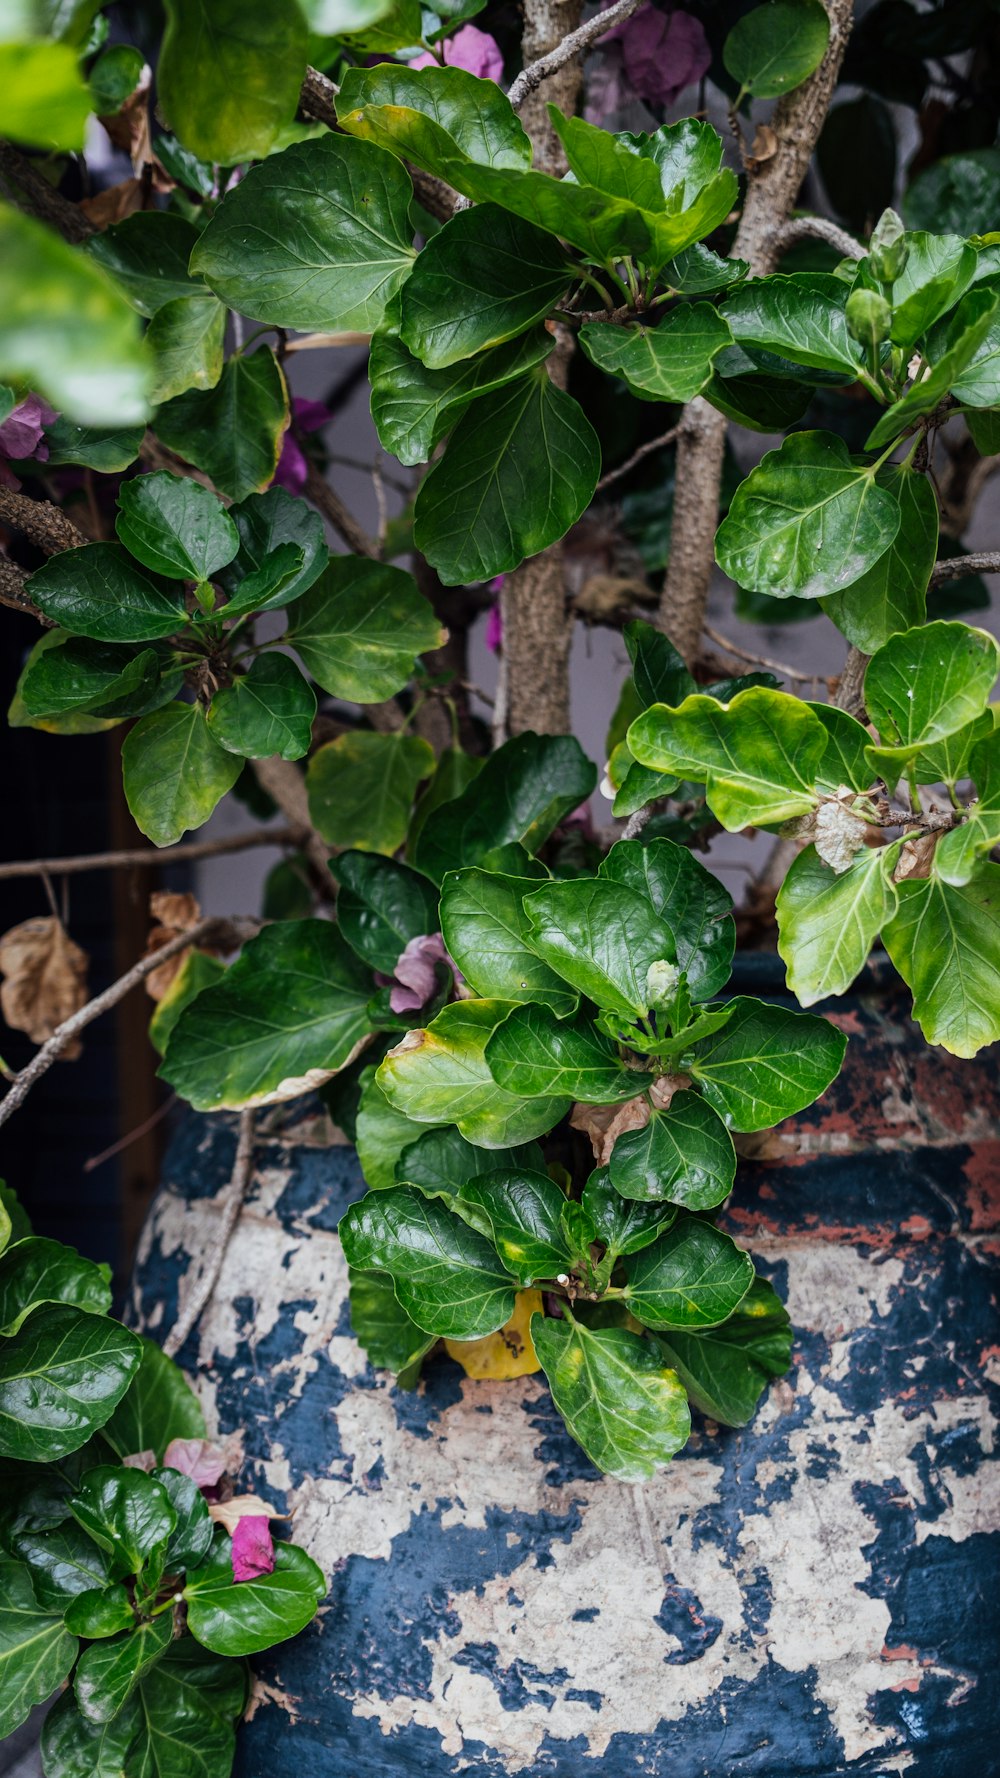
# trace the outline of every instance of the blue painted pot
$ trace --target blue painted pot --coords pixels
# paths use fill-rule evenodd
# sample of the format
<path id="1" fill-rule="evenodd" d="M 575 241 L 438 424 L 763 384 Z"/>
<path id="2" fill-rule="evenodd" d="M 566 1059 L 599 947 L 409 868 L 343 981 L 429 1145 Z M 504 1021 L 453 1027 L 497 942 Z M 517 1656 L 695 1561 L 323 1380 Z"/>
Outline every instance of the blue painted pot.
<path id="1" fill-rule="evenodd" d="M 1000 1089 L 995 1059 L 966 1064 L 925 1048 L 897 988 L 871 975 L 832 1015 L 853 1037 L 842 1078 L 819 1105 L 766 1138 L 742 1165 L 726 1222 L 787 1299 L 797 1335 L 792 1373 L 771 1388 L 750 1428 L 732 1433 L 700 1420 L 688 1448 L 655 1483 L 632 1487 L 601 1478 L 564 1431 L 542 1381 L 470 1382 L 447 1357 L 434 1358 L 413 1394 L 370 1368 L 352 1338 L 337 1219 L 364 1187 L 354 1153 L 298 1104 L 274 1115 L 214 1299 L 182 1357 L 220 1431 L 245 1428 L 246 1482 L 292 1511 L 294 1533 L 331 1575 L 330 1599 L 310 1631 L 257 1663 L 259 1699 L 239 1742 L 237 1777 L 419 1778 L 827 1778 L 834 1773 L 979 1778 L 1000 1771 L 995 1633 L 1000 1592 L 1000 1493 L 990 1455 L 1000 1362 L 994 1307 L 1000 1186 Z M 179 1128 L 137 1264 L 135 1318 L 152 1333 L 169 1328 L 211 1245 L 235 1148 L 231 1119 L 189 1117 Z M 741 985 L 781 999 L 780 975 L 762 958 Z"/>

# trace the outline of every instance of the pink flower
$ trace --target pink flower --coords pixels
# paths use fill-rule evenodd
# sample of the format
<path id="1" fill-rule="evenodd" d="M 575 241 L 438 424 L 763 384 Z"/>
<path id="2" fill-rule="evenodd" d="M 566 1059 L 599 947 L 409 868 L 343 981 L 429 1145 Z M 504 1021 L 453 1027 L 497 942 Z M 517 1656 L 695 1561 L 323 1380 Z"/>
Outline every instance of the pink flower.
<path id="1" fill-rule="evenodd" d="M 273 1572 L 275 1565 L 274 1547 L 267 1516 L 246 1516 L 239 1519 L 232 1533 L 232 1560 L 234 1581 L 238 1582 L 250 1580 Z"/>
<path id="2" fill-rule="evenodd" d="M 164 1465 L 191 1477 L 200 1489 L 215 1487 L 227 1467 L 227 1455 L 217 1446 L 205 1439 L 184 1439 L 174 1438 L 168 1445 L 164 1454 Z"/>
<path id="3" fill-rule="evenodd" d="M 325 404 L 305 398 L 294 397 L 291 404 L 293 424 L 285 431 L 282 447 L 273 482 L 296 494 L 302 491 L 308 475 L 308 461 L 294 433 L 310 433 L 320 430 L 334 417 Z"/>
<path id="4" fill-rule="evenodd" d="M 446 65 L 461 68 L 481 78 L 487 78 L 499 83 L 503 73 L 503 57 L 495 38 L 471 24 L 464 24 L 455 34 L 440 45 Z M 426 52 L 407 63 L 411 69 L 438 65 L 434 56 Z"/>
<path id="5" fill-rule="evenodd" d="M 673 103 L 685 88 L 699 81 L 711 64 L 711 52 L 701 21 L 686 12 L 676 11 L 666 14 L 647 4 L 622 23 L 612 28 L 600 41 L 605 44 L 617 41 L 622 45 L 625 73 L 635 95 L 654 106 L 665 107 Z"/>
<path id="6" fill-rule="evenodd" d="M 500 599 L 505 577 L 499 574 L 490 584 L 489 591 L 495 595 L 495 601 L 490 609 L 486 629 L 485 640 L 487 648 L 496 655 L 501 651 L 503 642 L 503 617 Z"/>
<path id="7" fill-rule="evenodd" d="M 56 413 L 41 397 L 30 394 L 14 407 L 0 426 L 0 485 L 17 489 L 21 485 L 18 479 L 7 467 L 5 459 L 23 460 L 33 457 L 39 461 L 46 461 L 50 453 L 44 439 L 44 427 L 58 418 Z"/>
<path id="8" fill-rule="evenodd" d="M 419 1010 L 432 998 L 437 988 L 436 962 L 449 961 L 441 934 L 421 935 L 409 941 L 398 959 L 394 973 L 395 981 L 390 993 L 390 1007 L 393 1012 L 400 1013 Z"/>

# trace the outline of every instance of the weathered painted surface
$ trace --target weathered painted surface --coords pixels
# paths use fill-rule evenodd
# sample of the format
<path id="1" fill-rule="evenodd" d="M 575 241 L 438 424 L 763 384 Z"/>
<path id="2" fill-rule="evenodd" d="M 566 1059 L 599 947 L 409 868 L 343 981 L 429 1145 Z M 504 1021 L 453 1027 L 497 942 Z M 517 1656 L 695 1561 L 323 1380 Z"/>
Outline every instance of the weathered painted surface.
<path id="1" fill-rule="evenodd" d="M 248 1481 L 294 1511 L 294 1532 L 331 1574 L 331 1596 L 312 1630 L 259 1664 L 261 1697 L 238 1754 L 238 1778 L 409 1778 L 703 1778 L 826 1778 L 835 1773 L 983 1778 L 999 1770 L 1000 1487 L 994 1449 L 1000 1342 L 995 1312 L 1000 1184 L 1000 1095 L 995 1064 L 963 1064 L 920 1045 L 899 998 L 874 991 L 838 1005 L 834 1017 L 856 1038 L 834 1091 L 742 1166 L 727 1222 L 786 1297 L 798 1334 L 792 1374 L 772 1388 L 752 1426 L 738 1434 L 704 1424 L 661 1480 L 636 1488 L 601 1479 L 565 1433 L 539 1380 L 473 1384 L 446 1358 L 434 1360 L 419 1391 L 407 1395 L 368 1367 L 351 1336 L 337 1218 L 363 1187 L 351 1149 L 299 1146 L 292 1130 L 261 1144 L 252 1195 L 232 1242 L 217 1298 L 183 1356 L 221 1430 L 245 1426 Z M 234 1148 L 230 1121 L 192 1118 L 178 1133 L 138 1266 L 136 1310 L 149 1331 L 168 1327 L 211 1239 Z"/>

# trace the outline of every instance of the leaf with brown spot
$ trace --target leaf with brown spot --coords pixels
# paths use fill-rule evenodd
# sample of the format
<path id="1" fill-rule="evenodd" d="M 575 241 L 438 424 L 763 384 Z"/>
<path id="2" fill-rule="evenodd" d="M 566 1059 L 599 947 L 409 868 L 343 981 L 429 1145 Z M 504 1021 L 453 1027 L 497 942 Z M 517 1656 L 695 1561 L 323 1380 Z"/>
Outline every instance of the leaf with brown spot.
<path id="1" fill-rule="evenodd" d="M 53 916 L 42 916 L 20 923 L 0 938 L 0 973 L 4 978 L 0 993 L 0 1009 L 8 1026 L 26 1033 L 34 1043 L 42 1043 L 52 1036 L 57 1027 L 86 1003 L 88 955 L 70 939 L 60 921 Z M 81 1052 L 81 1044 L 75 1040 L 60 1051 L 63 1059 L 76 1059 Z"/>

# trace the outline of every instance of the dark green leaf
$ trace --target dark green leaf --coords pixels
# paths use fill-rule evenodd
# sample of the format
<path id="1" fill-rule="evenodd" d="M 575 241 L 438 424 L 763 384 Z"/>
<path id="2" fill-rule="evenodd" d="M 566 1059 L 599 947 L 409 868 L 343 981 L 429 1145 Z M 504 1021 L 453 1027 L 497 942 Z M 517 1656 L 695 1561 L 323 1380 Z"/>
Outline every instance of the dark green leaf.
<path id="1" fill-rule="evenodd" d="M 531 1321 L 531 1337 L 551 1388 L 554 1402 L 572 1435 L 599 1469 L 623 1481 L 641 1481 L 651 1477 L 685 1445 L 690 1431 L 690 1417 L 684 1390 L 649 1342 L 623 1328 L 590 1329 L 575 1321 L 548 1319 L 536 1314 Z"/>
<path id="2" fill-rule="evenodd" d="M 320 515 L 281 487 L 275 485 L 262 494 L 252 494 L 229 510 L 240 537 L 240 549 L 235 561 L 220 573 L 219 579 L 237 608 L 262 609 L 287 604 L 307 591 L 316 581 L 329 559 Z M 266 571 L 283 544 L 302 549 L 304 559 L 301 571 L 294 581 L 281 587 L 281 596 L 263 599 L 261 604 L 250 607 L 241 591 L 244 579 Z"/>
<path id="3" fill-rule="evenodd" d="M 144 64 L 142 52 L 131 45 L 117 44 L 102 51 L 90 71 L 88 79 L 94 110 L 100 115 L 116 115 L 140 83 Z"/>
<path id="4" fill-rule="evenodd" d="M 595 1238 L 604 1243 L 612 1259 L 638 1251 L 650 1245 L 664 1228 L 669 1226 L 678 1214 L 674 1206 L 661 1201 L 640 1203 L 623 1197 L 612 1185 L 608 1167 L 603 1166 L 592 1173 L 584 1189 L 582 1203 L 595 1231 Z"/>
<path id="5" fill-rule="evenodd" d="M 35 1705 L 44 1702 L 68 1675 L 78 1650 L 77 1638 L 66 1631 L 61 1614 L 48 1611 L 36 1602 L 27 1570 L 19 1563 L 0 1556 L 0 1731 L 0 1736 L 6 1737 L 24 1721 Z"/>
<path id="6" fill-rule="evenodd" d="M 214 695 L 208 716 L 209 733 L 222 747 L 239 756 L 260 759 L 276 755 L 291 761 L 307 754 L 317 705 L 315 694 L 294 661 L 275 650 L 256 657 L 247 673 Z"/>
<path id="7" fill-rule="evenodd" d="M 327 1589 L 325 1578 L 316 1563 L 295 1544 L 276 1543 L 274 1571 L 247 1581 L 234 1582 L 229 1537 L 220 1538 L 204 1564 L 188 1576 L 185 1592 L 188 1628 L 201 1644 L 219 1654 L 231 1656 L 258 1652 L 299 1633 L 312 1618 Z"/>
<path id="8" fill-rule="evenodd" d="M 128 1592 L 122 1584 L 116 1583 L 106 1586 L 89 1589 L 75 1595 L 66 1608 L 64 1620 L 71 1633 L 89 1640 L 99 1640 L 132 1628 L 136 1622 Z"/>
<path id="9" fill-rule="evenodd" d="M 128 734 L 122 748 L 123 785 L 128 806 L 138 828 L 158 846 L 171 845 L 189 829 L 201 826 L 238 777 L 243 763 L 216 743 L 200 705 L 174 702 L 142 719 Z"/>
<path id="10" fill-rule="evenodd" d="M 462 1190 L 459 1214 L 475 1213 L 475 1223 L 492 1243 L 508 1271 L 523 1289 L 545 1279 L 553 1279 L 568 1270 L 577 1256 L 566 1235 L 564 1226 L 565 1196 L 547 1174 L 521 1170 L 491 1169 L 469 1182 Z"/>
<path id="11" fill-rule="evenodd" d="M 844 315 L 849 288 L 836 275 L 799 273 L 793 276 L 779 275 L 748 281 L 726 297 L 724 315 L 738 344 L 762 347 L 796 364 L 842 373 L 846 382 L 855 382 L 861 362 L 860 348 L 849 336 Z"/>
<path id="12" fill-rule="evenodd" d="M 197 1399 L 176 1363 L 166 1355 L 154 1340 L 140 1335 L 141 1361 L 128 1392 L 104 1427 L 102 1435 L 121 1459 L 149 1449 L 161 1458 L 168 1443 L 175 1438 L 205 1437 L 206 1429 L 203 1415 Z"/>
<path id="13" fill-rule="evenodd" d="M 176 1515 L 164 1490 L 140 1469 L 102 1464 L 88 1471 L 71 1503 L 72 1515 L 96 1544 L 112 1557 L 112 1571 L 116 1578 L 137 1574 L 147 1563 L 160 1573 L 167 1542 L 176 1525 Z"/>
<path id="14" fill-rule="evenodd" d="M 438 1129 L 428 1129 L 413 1143 L 404 1149 L 396 1165 L 396 1182 L 416 1186 L 426 1196 L 444 1198 L 454 1209 L 466 1185 L 483 1171 L 484 1158 L 482 1150 L 466 1140 L 454 1126 Z M 534 1142 L 508 1148 L 490 1148 L 490 1160 L 494 1166 L 521 1171 L 544 1172 L 544 1160 L 540 1147 Z"/>
<path id="15" fill-rule="evenodd" d="M 624 1068 L 614 1047 L 595 1029 L 591 1019 L 582 1017 L 571 1023 L 564 1023 L 544 1005 L 522 1006 L 497 1029 L 487 1045 L 486 1061 L 498 1084 L 525 1098 L 562 1094 L 583 1103 L 606 1104 L 635 1097 L 652 1083 L 652 1076 Z"/>
<path id="16" fill-rule="evenodd" d="M 193 1478 L 172 1468 L 157 1468 L 151 1472 L 152 1478 L 163 1489 L 175 1514 L 176 1523 L 168 1541 L 164 1565 L 166 1573 L 170 1574 L 196 1566 L 204 1557 L 211 1545 L 214 1527 L 202 1492 Z"/>
<path id="17" fill-rule="evenodd" d="M 732 339 L 726 320 L 708 303 L 696 303 L 672 311 L 655 329 L 640 325 L 625 328 L 590 322 L 580 329 L 578 340 L 589 358 L 604 371 L 622 377 L 631 391 L 642 399 L 686 403 L 703 389 L 711 374 L 712 360 Z"/>
<path id="18" fill-rule="evenodd" d="M 893 634 L 925 622 L 926 591 L 937 552 L 938 536 L 938 504 L 930 479 L 900 465 L 890 464 L 878 472 L 877 480 L 892 493 L 900 505 L 900 529 L 889 548 L 873 567 L 842 591 L 822 601 L 823 609 L 852 644 L 868 654 L 873 653 Z"/>
<path id="19" fill-rule="evenodd" d="M 425 1030 L 411 1032 L 382 1060 L 378 1080 L 391 1103 L 407 1116 L 424 1123 L 454 1123 L 467 1139 L 479 1146 L 494 1149 L 530 1141 L 553 1126 L 569 1108 L 568 1096 L 526 1101 L 496 1084 L 485 1060 L 486 1045 L 495 1028 L 514 1010 L 508 1001 L 470 1000 L 447 1005 Z"/>
<path id="20" fill-rule="evenodd" d="M 802 84 L 816 69 L 824 56 L 830 36 L 830 21 L 821 0 L 767 0 L 766 4 L 756 7 L 741 18 L 725 38 L 723 58 L 727 72 L 738 82 L 742 91 L 760 99 L 777 98 Z"/>
<path id="21" fill-rule="evenodd" d="M 598 876 L 622 883 L 646 897 L 674 935 L 677 963 L 686 973 L 689 992 L 694 1000 L 706 999 L 719 992 L 730 976 L 735 945 L 735 927 L 731 917 L 732 899 L 716 878 L 686 848 L 661 837 L 644 845 L 641 841 L 621 841 L 614 845 L 598 867 Z"/>
<path id="22" fill-rule="evenodd" d="M 31 1236 L 6 1247 L 0 1259 L 0 1335 L 14 1335 L 33 1308 L 42 1303 L 67 1303 L 96 1314 L 106 1314 L 111 1307 L 110 1268 L 87 1259 L 70 1247 L 49 1238 Z"/>
<path id="23" fill-rule="evenodd" d="M 631 1310 L 650 1328 L 679 1328 L 690 1331 L 719 1325 L 732 1315 L 754 1281 L 754 1269 L 750 1256 L 710 1223 L 695 1217 L 685 1217 L 651 1244 L 623 1261 L 627 1281 L 624 1294 Z"/>
<path id="24" fill-rule="evenodd" d="M 338 884 L 337 913 L 341 933 L 360 958 L 372 968 L 390 976 L 409 940 L 438 930 L 437 895 L 426 879 L 405 865 L 364 852 L 344 852 L 330 862 Z"/>
<path id="25" fill-rule="evenodd" d="M 138 1623 L 135 1628 L 107 1640 L 93 1643 L 85 1650 L 78 1663 L 74 1677 L 74 1691 L 79 1709 L 88 1721 L 96 1723 L 109 1722 L 124 1707 L 142 1676 L 162 1657 L 173 1638 L 173 1625 L 170 1614 Z"/>
<path id="26" fill-rule="evenodd" d="M 939 317 L 952 308 L 972 281 L 977 268 L 976 252 L 960 236 L 917 231 L 907 234 L 908 257 L 903 271 L 893 286 L 893 312 L 891 336 L 893 343 L 908 351 Z"/>
<path id="27" fill-rule="evenodd" d="M 623 635 L 632 665 L 632 678 L 641 709 L 655 703 L 680 704 L 685 697 L 697 689 L 683 659 L 665 634 L 643 620 L 633 620 L 624 626 Z"/>
<path id="28" fill-rule="evenodd" d="M 958 386 L 965 371 L 975 374 L 971 367 L 984 348 L 989 350 L 1000 300 L 995 292 L 984 286 L 968 291 L 948 320 L 939 341 L 935 342 L 934 358 L 927 374 L 917 378 L 905 394 L 883 414 L 866 441 L 866 449 L 882 449 L 922 415 L 929 414 Z M 984 390 L 988 400 L 994 394 L 1000 395 L 999 388 Z"/>
<path id="29" fill-rule="evenodd" d="M 174 211 L 137 212 L 94 236 L 86 243 L 89 255 L 111 274 L 140 313 L 151 317 L 168 302 L 204 294 L 204 286 L 189 274 L 188 262 L 200 236 L 192 223 Z"/>
<path id="30" fill-rule="evenodd" d="M 701 1086 L 706 1097 L 730 1128 L 743 1131 L 765 1129 L 813 1103 L 825 1091 L 839 1071 L 847 1043 L 844 1035 L 824 1019 L 741 997 L 732 1000 L 729 1021 L 720 1031 L 695 1044 L 685 1068 Z"/>
<path id="31" fill-rule="evenodd" d="M 139 1364 L 140 1348 L 138 1337 L 116 1323 L 70 1306 L 42 1307 L 29 1317 L 17 1336 L 0 1344 L 0 1456 L 47 1463 L 79 1448 L 106 1421 L 125 1392 Z"/>
<path id="32" fill-rule="evenodd" d="M 677 1093 L 666 1110 L 653 1110 L 648 1123 L 640 1129 L 629 1130 L 616 1137 L 609 1165 L 611 1185 L 625 1198 L 641 1202 L 664 1199 L 697 1212 L 715 1207 L 729 1195 L 735 1175 L 736 1159 L 731 1137 L 715 1111 L 697 1094 L 684 1090 Z"/>
<path id="33" fill-rule="evenodd" d="M 45 428 L 45 442 L 48 449 L 48 462 L 52 465 L 80 465 L 92 468 L 102 473 L 117 473 L 129 467 L 137 458 L 146 427 L 140 425 L 110 429 L 77 425 L 61 414 Z"/>
<path id="34" fill-rule="evenodd" d="M 48 1712 L 42 1725 L 41 1738 L 47 1778 L 120 1778 L 125 1769 L 125 1760 L 135 1742 L 140 1718 L 138 1701 L 132 1699 L 118 1717 L 105 1724 L 91 1724 L 79 1711 L 71 1688 L 68 1688 Z M 179 1770 L 175 1778 L 183 1778 Z"/>
<path id="35" fill-rule="evenodd" d="M 195 480 L 162 471 L 136 477 L 122 484 L 118 497 L 119 513 L 115 523 L 118 536 L 131 555 L 155 573 L 179 580 L 208 581 L 235 556 L 240 542 L 236 528 L 219 499 Z"/>
<path id="36" fill-rule="evenodd" d="M 102 542 L 60 552 L 31 576 L 27 590 L 41 610 L 68 632 L 106 642 L 136 642 L 166 637 L 183 628 L 188 621 L 181 582 L 153 579 L 139 568 L 120 545 Z"/>
<path id="37" fill-rule="evenodd" d="M 562 1017 L 574 1011 L 578 998 L 567 990 L 564 983 L 535 953 L 529 938 L 529 920 L 522 906 L 523 896 L 536 886 L 534 880 L 474 868 L 447 873 L 442 884 L 440 914 L 441 928 L 447 949 L 468 982 L 482 997 L 536 1002 Z"/>
<path id="38" fill-rule="evenodd" d="M 970 1059 L 983 1047 L 1000 1039 L 1000 865 L 984 861 L 964 885 L 954 886 L 936 877 L 904 880 L 897 885 L 898 910 L 881 934 L 891 960 L 913 993 L 913 1014 L 928 1042 L 940 1045 L 952 1054 Z"/>
<path id="39" fill-rule="evenodd" d="M 582 879 L 574 882 L 548 884 L 525 897 L 524 907 L 530 921 L 530 941 L 540 956 L 569 983 L 605 1009 L 631 1016 L 644 1015 L 649 1005 L 647 973 L 654 962 L 677 960 L 674 934 L 643 896 L 622 884 L 601 879 Z"/>
<path id="40" fill-rule="evenodd" d="M 346 130 L 432 172 L 458 155 L 492 167 L 529 168 L 532 156 L 531 143 L 504 94 L 492 80 L 477 77 L 461 68 L 431 66 L 418 69 L 383 62 L 375 68 L 348 68 L 337 98 L 338 120 Z"/>
<path id="41" fill-rule="evenodd" d="M 761 1393 L 771 1378 L 781 1375 L 788 1368 L 793 1338 L 787 1313 L 770 1284 L 756 1277 L 736 1312 L 724 1325 L 701 1334 L 672 1332 L 656 1340 L 666 1359 L 674 1366 L 693 1404 L 702 1412 L 724 1425 L 743 1426 L 751 1420 Z"/>
<path id="42" fill-rule="evenodd" d="M 426 740 L 410 734 L 357 731 L 342 736 L 318 749 L 310 758 L 307 774 L 310 819 L 323 838 L 333 845 L 393 854 L 405 840 L 411 806 L 418 784 L 432 773 L 435 761 L 432 748 Z"/>
<path id="43" fill-rule="evenodd" d="M 446 636 L 430 604 L 418 590 L 412 576 L 401 569 L 355 556 L 334 557 L 308 591 L 289 607 L 287 638 L 317 682 L 332 695 L 352 702 L 375 703 L 395 695 L 411 677 L 417 655 L 440 646 Z"/>
<path id="44" fill-rule="evenodd" d="M 355 1138 L 359 1159 L 366 1182 L 371 1189 L 384 1190 L 396 1185 L 396 1168 L 402 1152 L 416 1141 L 422 1132 L 422 1126 L 396 1109 L 387 1098 L 376 1078 L 376 1068 L 372 1066 L 364 1070 L 361 1075 L 362 1089 L 355 1120 Z"/>
<path id="45" fill-rule="evenodd" d="M 491 1243 L 443 1205 L 408 1187 L 372 1194 L 350 1207 L 338 1226 L 348 1264 L 363 1271 L 386 1271 L 392 1278 L 397 1299 L 411 1319 L 429 1335 L 460 1339 L 479 1338 L 502 1327 L 513 1312 L 515 1292 L 510 1274 L 501 1263 Z"/>
<path id="46" fill-rule="evenodd" d="M 355 1335 L 375 1369 L 389 1369 L 398 1375 L 412 1370 L 435 1343 L 436 1336 L 427 1334 L 412 1321 L 396 1298 L 391 1277 L 387 1274 L 350 1270 L 350 1302 L 351 1324 Z"/>
<path id="47" fill-rule="evenodd" d="M 747 276 L 750 268 L 745 261 L 722 257 L 701 244 L 695 243 L 680 254 L 663 268 L 662 281 L 679 293 L 690 296 L 722 290 L 740 281 Z"/>
<path id="48" fill-rule="evenodd" d="M 993 228 L 1000 219 L 996 209 L 997 176 L 1000 159 L 995 148 L 987 147 L 947 155 L 933 161 L 909 184 L 903 199 L 903 212 L 908 226 L 917 229 L 929 227 L 949 231 L 958 236 L 968 236 L 983 230 L 984 223 Z"/>
<path id="49" fill-rule="evenodd" d="M 493 753 L 471 783 L 454 799 L 439 805 L 427 818 L 412 848 L 412 864 L 437 883 L 448 869 L 475 864 L 496 847 L 516 840 L 532 853 L 539 848 L 557 824 L 591 794 L 596 782 L 596 770 L 573 737 L 539 736 L 529 732 L 512 739 Z"/>
<path id="50" fill-rule="evenodd" d="M 227 360 L 216 387 L 206 390 L 194 389 L 171 400 L 157 411 L 156 428 L 161 441 L 204 472 L 221 492 L 237 500 L 264 487 L 273 479 L 288 418 L 288 396 L 283 374 L 270 348 L 260 347 L 248 356 L 235 356 Z"/>
<path id="51" fill-rule="evenodd" d="M 82 1593 L 103 1590 L 111 1581 L 111 1560 L 69 1517 L 68 1501 L 73 1489 L 64 1482 L 66 1493 L 58 1508 L 67 1516 L 67 1522 L 43 1529 L 16 1530 L 10 1537 L 11 1550 L 28 1566 L 35 1595 L 41 1605 L 62 1613 L 70 1600 Z"/>
<path id="52" fill-rule="evenodd" d="M 862 968 L 876 939 L 895 912 L 898 899 L 891 872 L 898 858 L 898 847 L 862 849 L 849 868 L 837 875 L 818 855 L 811 844 L 794 859 L 777 896 L 778 950 L 786 964 L 788 985 L 801 1005 L 808 1006 L 832 994 L 843 994 Z"/>
<path id="53" fill-rule="evenodd" d="M 228 165 L 269 154 L 282 128 L 293 120 L 308 58 L 308 31 L 299 6 L 276 8 L 265 0 L 166 0 L 167 27 L 163 37 L 157 73 L 158 99 L 164 115 L 184 146 L 203 160 Z"/>
<path id="54" fill-rule="evenodd" d="M 242 1711 L 247 1693 L 244 1663 L 211 1656 L 187 1635 L 172 1643 L 140 1680 L 138 1694 L 127 1703 L 121 1715 L 105 1726 L 89 1723 L 77 1710 L 71 1692 L 47 1716 L 42 1733 L 47 1778 L 120 1778 L 124 1770 L 149 1778 L 227 1778 L 234 1755 L 233 1719 Z"/>

